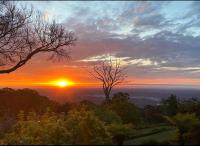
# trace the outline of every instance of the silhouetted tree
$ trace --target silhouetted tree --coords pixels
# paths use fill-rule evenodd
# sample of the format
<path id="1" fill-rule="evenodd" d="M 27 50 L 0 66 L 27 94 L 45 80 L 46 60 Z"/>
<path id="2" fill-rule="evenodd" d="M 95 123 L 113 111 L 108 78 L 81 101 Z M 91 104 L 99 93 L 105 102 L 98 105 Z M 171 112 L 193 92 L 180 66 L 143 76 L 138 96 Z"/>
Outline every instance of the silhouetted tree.
<path id="1" fill-rule="evenodd" d="M 164 114 L 171 116 L 176 115 L 178 111 L 178 108 L 179 102 L 176 96 L 176 95 L 171 94 L 170 97 L 169 97 L 166 99 L 162 100 L 162 104 L 161 107 L 164 111 Z"/>
<path id="2" fill-rule="evenodd" d="M 41 114 L 45 112 L 48 107 L 52 109 L 52 110 L 56 108 L 57 106 L 56 102 L 54 102 L 50 100 L 46 97 L 45 96 L 41 96 L 37 91 L 29 89 L 20 89 L 16 90 L 8 88 L 2 88 L 4 89 L 0 89 L 0 100 L 1 98 L 0 107 L 0 114 L 10 114 L 14 116 L 15 115 L 21 110 L 22 110 L 26 113 L 27 112 L 34 111 L 37 113 Z"/>
<path id="3" fill-rule="evenodd" d="M 108 100 L 110 99 L 110 94 L 114 86 L 115 86 L 123 82 L 126 76 L 125 72 L 125 68 L 122 67 L 119 59 L 113 60 L 110 57 L 110 60 L 105 60 L 98 64 L 93 66 L 93 70 L 94 71 L 90 72 L 92 76 L 99 80 L 102 84 L 103 91 L 105 95 L 107 101 Z"/>
<path id="4" fill-rule="evenodd" d="M 161 112 L 160 106 L 147 105 L 142 109 L 143 119 L 144 117 L 144 122 L 151 123 L 163 123 L 167 121 L 163 118 L 162 110 Z"/>
<path id="5" fill-rule="evenodd" d="M 76 40 L 72 32 L 67 32 L 64 27 L 58 24 L 54 21 L 50 22 L 45 21 L 43 16 L 39 12 L 34 14 L 32 9 L 30 10 L 24 7 L 20 8 L 16 6 L 15 2 L 7 1 L 1 1 L 0 4 L 0 74 L 9 73 L 14 71 L 24 65 L 34 56 L 39 53 L 46 53 L 44 52 L 52 53 L 51 59 L 56 56 L 61 57 L 68 58 L 70 53 L 65 50 L 66 46 L 72 46 Z"/>
<path id="6" fill-rule="evenodd" d="M 192 99 L 184 100 L 179 104 L 179 112 L 184 113 L 194 113 L 198 116 L 196 117 L 200 117 L 200 103 L 199 99 L 195 98 L 190 98 Z"/>
<path id="7" fill-rule="evenodd" d="M 135 105 L 135 104 L 130 102 L 129 99 L 130 99 L 129 94 L 121 92 L 117 92 L 119 93 L 114 94 L 112 98 L 112 101 L 111 99 L 109 103 L 105 102 L 105 107 L 111 110 L 116 113 L 120 116 L 123 122 L 123 123 L 128 124 L 126 123 L 131 123 L 135 125 L 139 125 L 137 124 L 141 123 L 141 116 L 139 112 L 139 110 Z"/>

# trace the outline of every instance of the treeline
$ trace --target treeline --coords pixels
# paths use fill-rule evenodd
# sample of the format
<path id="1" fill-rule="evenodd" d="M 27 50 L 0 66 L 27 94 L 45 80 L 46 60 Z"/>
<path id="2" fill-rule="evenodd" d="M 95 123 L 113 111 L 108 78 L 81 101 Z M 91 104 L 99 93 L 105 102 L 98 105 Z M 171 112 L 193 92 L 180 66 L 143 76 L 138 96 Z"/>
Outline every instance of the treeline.
<path id="1" fill-rule="evenodd" d="M 113 96 L 111 100 L 103 102 L 101 105 L 97 105 L 89 101 L 83 101 L 79 103 L 73 104 L 70 103 L 60 104 L 50 100 L 47 97 L 39 95 L 36 91 L 28 89 L 15 90 L 8 88 L 0 89 L 0 95 L 1 103 L 0 101 L 1 113 L 1 144 L 110 144 L 114 143 L 121 144 L 131 135 L 133 125 L 139 125 L 141 119 L 138 108 L 134 104 L 129 102 L 129 98 L 128 94 L 122 93 L 118 93 Z"/>
<path id="2" fill-rule="evenodd" d="M 8 114 L 15 115 L 19 113 L 19 111 L 24 110 L 22 111 L 29 112 L 34 111 L 39 114 L 44 113 L 48 107 L 54 108 L 54 107 L 58 104 L 48 99 L 47 97 L 39 95 L 39 94 L 37 91 L 29 89 L 20 89 L 16 90 L 9 88 L 4 88 L 0 90 L 0 114 Z"/>
<path id="3" fill-rule="evenodd" d="M 76 144 L 74 145 L 82 144 L 86 145 L 109 144 L 115 144 L 122 145 L 127 140 L 135 138 L 136 132 L 138 129 L 150 127 L 153 125 L 170 125 L 178 130 L 175 139 L 171 141 L 167 141 L 162 144 L 199 144 L 200 142 L 198 136 L 200 133 L 200 101 L 193 98 L 186 101 L 181 101 L 174 95 L 172 95 L 168 98 L 161 101 L 160 105 L 152 106 L 148 105 L 141 109 L 137 107 L 134 103 L 130 102 L 129 95 L 121 92 L 114 94 L 110 100 L 106 100 L 98 105 L 95 104 L 89 101 L 84 101 L 74 104 L 70 103 L 60 104 L 50 100 L 47 97 L 39 95 L 36 91 L 28 89 L 15 90 L 8 88 L 0 89 L 0 107 L 1 111 L 0 120 L 0 144 Z M 152 141 L 148 144 L 161 144 L 155 141 Z"/>
<path id="4" fill-rule="evenodd" d="M 171 144 L 188 145 L 199 145 L 200 143 L 199 134 L 200 136 L 200 103 L 199 99 L 195 98 L 191 98 L 187 100 L 181 100 L 176 97 L 177 96 L 172 94 L 169 98 L 165 99 L 163 99 L 160 105 L 154 106 L 147 105 L 143 110 L 144 119 L 146 123 L 154 123 L 167 122 L 173 126 L 177 129 L 177 133 L 176 140 Z"/>

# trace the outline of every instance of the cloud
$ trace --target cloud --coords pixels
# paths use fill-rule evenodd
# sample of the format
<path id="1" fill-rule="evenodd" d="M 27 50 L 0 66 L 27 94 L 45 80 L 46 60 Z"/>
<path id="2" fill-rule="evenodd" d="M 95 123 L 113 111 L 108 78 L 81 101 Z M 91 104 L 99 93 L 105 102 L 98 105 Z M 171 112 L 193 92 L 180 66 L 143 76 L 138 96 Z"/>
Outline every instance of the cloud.
<path id="1" fill-rule="evenodd" d="M 200 67 L 160 67 L 162 68 L 157 68 L 158 70 L 162 69 L 161 70 L 176 71 L 180 71 L 178 72 L 186 71 L 199 72 L 200 72 Z"/>
<path id="2" fill-rule="evenodd" d="M 135 65 L 135 64 L 139 66 L 157 66 L 158 64 L 158 62 L 150 60 L 151 59 L 143 59 L 139 58 L 141 59 L 134 59 L 128 62 L 128 63 L 132 65 L 132 64 Z"/>
<path id="3" fill-rule="evenodd" d="M 162 15 L 158 14 L 152 14 L 154 15 L 140 17 L 138 16 L 137 16 L 133 18 L 133 22 L 134 26 L 139 27 L 160 27 L 164 20 L 164 17 Z"/>
<path id="4" fill-rule="evenodd" d="M 130 77 L 146 77 L 153 78 L 166 76 L 175 77 L 186 77 L 195 78 L 199 77 L 199 64 L 200 60 L 199 56 L 200 52 L 200 35 L 199 2 L 195 2 L 192 4 L 186 4 L 183 8 L 181 4 L 179 14 L 174 14 L 179 6 L 176 2 L 156 2 L 152 1 L 132 2 L 125 1 L 127 2 L 86 2 L 82 3 L 76 2 L 60 2 L 54 3 L 55 9 L 55 13 L 62 14 L 65 19 L 62 23 L 66 28 L 68 30 L 73 30 L 78 38 L 76 46 L 72 48 L 72 57 L 73 59 L 70 65 L 76 67 L 89 65 L 93 62 L 103 60 L 106 54 L 112 54 L 114 58 L 120 58 L 124 65 L 129 65 L 129 73 Z M 47 4 L 46 6 L 49 11 L 53 5 L 52 3 L 49 9 Z"/>
<path id="5" fill-rule="evenodd" d="M 141 39 L 135 36 L 129 37 L 123 39 L 111 38 L 102 38 L 98 40 L 94 41 L 94 40 L 88 43 L 84 43 L 80 45 L 85 47 L 80 47 L 78 50 L 80 53 L 82 48 L 81 57 L 79 54 L 79 60 L 84 60 L 86 63 L 92 61 L 97 61 L 103 59 L 103 54 L 110 53 L 114 53 L 115 57 L 118 57 L 122 59 L 123 63 L 129 65 L 131 76 L 150 76 L 148 77 L 155 76 L 162 76 L 163 73 L 167 72 L 169 76 L 176 76 L 181 72 L 177 70 L 181 68 L 182 72 L 191 72 L 190 76 L 194 76 L 197 72 L 195 72 L 188 67 L 194 66 L 198 66 L 200 61 L 199 56 L 200 52 L 199 48 L 200 44 L 198 37 L 186 36 L 179 34 L 164 31 L 144 40 Z M 148 66 L 148 74 L 144 73 L 144 72 Z M 158 71 L 158 66 L 160 68 Z M 187 68 L 185 70 L 182 68 Z"/>
<path id="6" fill-rule="evenodd" d="M 120 60 L 121 64 L 121 65 L 126 66 L 130 65 L 143 66 L 157 66 L 158 64 L 158 62 L 154 61 L 150 60 L 152 59 L 146 58 L 141 58 L 135 59 L 131 59 L 131 57 L 117 57 L 113 55 L 106 54 L 102 54 L 104 55 L 94 56 L 84 59 L 80 60 L 77 61 L 80 62 L 96 62 L 109 60 L 107 61 L 111 60 L 110 59 L 114 61 L 115 60 Z M 162 62 L 163 64 L 163 61 Z"/>

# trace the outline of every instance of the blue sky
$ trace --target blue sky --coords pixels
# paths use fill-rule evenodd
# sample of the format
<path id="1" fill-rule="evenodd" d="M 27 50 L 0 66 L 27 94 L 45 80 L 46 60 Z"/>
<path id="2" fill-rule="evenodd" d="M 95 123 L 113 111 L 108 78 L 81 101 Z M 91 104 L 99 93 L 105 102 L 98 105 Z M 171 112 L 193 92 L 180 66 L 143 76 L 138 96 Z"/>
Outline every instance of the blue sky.
<path id="1" fill-rule="evenodd" d="M 200 86 L 200 27 L 200 2 L 195 1 L 47 1 L 24 1 L 19 3 L 30 5 L 31 3 L 36 9 L 40 10 L 48 21 L 56 20 L 69 30 L 73 30 L 78 38 L 78 41 L 76 47 L 72 48 L 72 60 L 69 64 L 62 63 L 56 65 L 70 68 L 79 67 L 90 64 L 95 61 L 106 56 L 109 52 L 113 57 L 119 57 L 128 68 L 128 74 L 130 79 L 168 79 L 174 79 L 174 78 L 182 80 L 186 79 L 188 84 L 199 84 Z M 42 71 L 43 68 L 37 69 Z"/>

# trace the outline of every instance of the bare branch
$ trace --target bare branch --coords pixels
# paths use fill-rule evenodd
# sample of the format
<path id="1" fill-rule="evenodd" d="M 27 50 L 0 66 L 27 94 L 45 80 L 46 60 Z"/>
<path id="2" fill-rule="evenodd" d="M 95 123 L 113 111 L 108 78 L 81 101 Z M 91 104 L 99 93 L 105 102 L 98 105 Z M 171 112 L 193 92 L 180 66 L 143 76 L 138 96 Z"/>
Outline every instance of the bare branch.
<path id="1" fill-rule="evenodd" d="M 120 62 L 120 60 L 116 59 L 117 60 L 112 60 L 110 56 L 109 62 L 108 60 L 106 60 L 102 61 L 99 65 L 94 65 L 93 68 L 92 72 L 90 72 L 91 75 L 102 83 L 102 87 L 105 95 L 106 97 L 106 99 L 108 99 L 110 98 L 110 94 L 113 87 L 121 83 L 125 80 L 126 77 L 125 68 L 121 67 Z"/>
<path id="2" fill-rule="evenodd" d="M 69 58 L 69 53 L 66 48 L 74 45 L 76 41 L 73 32 L 67 32 L 62 25 L 57 24 L 54 20 L 52 23 L 45 21 L 40 13 L 37 13 L 37 15 L 34 15 L 33 10 L 29 10 L 25 8 L 21 9 L 16 6 L 14 2 L 6 1 L 2 1 L 4 2 L 0 2 L 0 74 L 12 72 L 26 64 L 32 57 L 39 53 L 51 53 L 50 59 L 57 58 Z"/>

